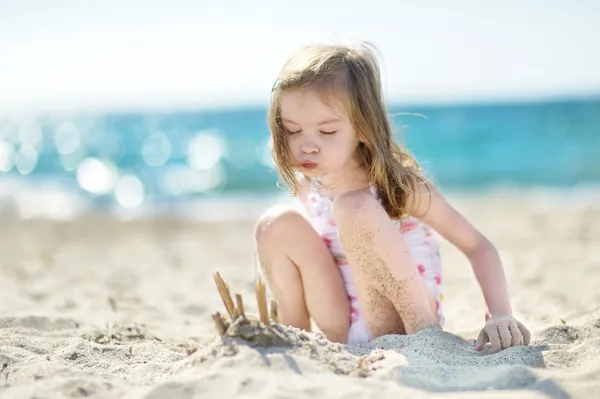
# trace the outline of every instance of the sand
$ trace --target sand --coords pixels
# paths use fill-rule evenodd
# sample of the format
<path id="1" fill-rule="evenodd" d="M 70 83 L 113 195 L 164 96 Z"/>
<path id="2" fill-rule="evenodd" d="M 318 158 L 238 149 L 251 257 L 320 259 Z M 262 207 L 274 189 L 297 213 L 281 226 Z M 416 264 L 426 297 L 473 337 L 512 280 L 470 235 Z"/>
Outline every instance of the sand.
<path id="1" fill-rule="evenodd" d="M 309 333 L 274 325 L 243 340 L 240 326 L 230 328 L 225 338 L 217 335 L 210 313 L 226 311 L 214 285 L 212 272 L 218 270 L 234 292 L 243 294 L 248 315 L 258 315 L 253 293 L 254 271 L 251 221 L 205 222 L 162 218 L 126 221 L 104 216 L 83 216 L 71 221 L 27 220 L 7 211 L 0 218 L 0 398 L 229 398 L 298 398 L 302 397 L 355 398 L 403 397 L 418 398 L 600 398 L 600 202 L 562 195 L 505 193 L 455 196 L 453 203 L 496 243 L 506 267 L 515 315 L 529 327 L 533 335 L 531 346 L 511 348 L 498 353 L 474 351 L 473 341 L 483 324 L 481 295 L 465 257 L 443 241 L 442 253 L 445 263 L 446 324 L 444 330 L 428 329 L 411 336 L 383 336 L 368 344 L 349 347 L 328 342 L 320 332 Z M 255 344 L 266 331 L 279 337 L 266 347 Z"/>

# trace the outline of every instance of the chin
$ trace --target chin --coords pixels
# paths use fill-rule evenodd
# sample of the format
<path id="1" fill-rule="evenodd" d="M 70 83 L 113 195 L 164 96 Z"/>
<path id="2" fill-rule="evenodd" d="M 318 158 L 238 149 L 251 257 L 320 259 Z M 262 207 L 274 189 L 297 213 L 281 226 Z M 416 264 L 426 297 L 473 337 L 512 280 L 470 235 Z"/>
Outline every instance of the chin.
<path id="1" fill-rule="evenodd" d="M 308 169 L 300 167 L 296 169 L 296 172 L 312 178 L 316 178 L 321 177 L 325 174 L 318 168 L 314 169 Z"/>

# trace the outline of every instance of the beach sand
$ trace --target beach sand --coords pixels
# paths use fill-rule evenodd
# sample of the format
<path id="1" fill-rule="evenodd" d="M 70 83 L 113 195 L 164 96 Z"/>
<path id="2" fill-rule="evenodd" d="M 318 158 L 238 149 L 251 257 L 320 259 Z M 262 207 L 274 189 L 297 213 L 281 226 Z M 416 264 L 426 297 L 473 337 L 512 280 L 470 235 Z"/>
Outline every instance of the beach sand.
<path id="1" fill-rule="evenodd" d="M 498 398 L 600 398 L 600 203 L 566 195 L 503 193 L 493 192 L 486 194 L 455 196 L 453 203 L 497 245 L 506 268 L 515 315 L 532 330 L 531 346 L 511 348 L 498 353 L 474 351 L 473 341 L 483 325 L 482 297 L 466 258 L 444 241 L 441 252 L 445 265 L 445 330 L 428 329 L 411 336 L 384 336 L 364 345 L 349 347 L 328 342 L 319 332 L 308 333 L 272 325 L 270 332 L 280 339 L 269 347 L 259 347 L 237 336 L 218 337 L 210 313 L 226 311 L 214 285 L 212 271 L 219 271 L 233 292 L 243 294 L 247 313 L 258 315 L 254 292 L 252 221 L 206 222 L 166 219 L 124 221 L 96 215 L 69 221 L 25 220 L 6 211 L 0 219 L 0 398 L 58 398 L 69 397 L 110 398 L 298 398 L 302 397 L 351 398 L 407 397 Z"/>

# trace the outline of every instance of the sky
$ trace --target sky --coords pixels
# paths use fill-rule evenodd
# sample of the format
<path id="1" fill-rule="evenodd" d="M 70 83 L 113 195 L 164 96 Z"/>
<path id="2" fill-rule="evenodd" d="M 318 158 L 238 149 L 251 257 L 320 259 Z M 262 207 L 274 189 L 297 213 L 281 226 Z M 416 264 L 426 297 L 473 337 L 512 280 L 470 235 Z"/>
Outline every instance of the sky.
<path id="1" fill-rule="evenodd" d="M 299 45 L 321 42 L 335 43 L 347 40 L 369 40 L 381 50 L 386 97 L 392 102 L 421 103 L 495 101 L 600 95 L 600 2 L 593 0 L 569 1 L 545 0 L 488 2 L 474 1 L 395 1 L 307 0 L 288 4 L 280 0 L 229 1 L 77 0 L 0 0 L 0 112 L 106 109 L 188 108 L 246 104 L 266 104 L 274 80 L 286 57 Z"/>

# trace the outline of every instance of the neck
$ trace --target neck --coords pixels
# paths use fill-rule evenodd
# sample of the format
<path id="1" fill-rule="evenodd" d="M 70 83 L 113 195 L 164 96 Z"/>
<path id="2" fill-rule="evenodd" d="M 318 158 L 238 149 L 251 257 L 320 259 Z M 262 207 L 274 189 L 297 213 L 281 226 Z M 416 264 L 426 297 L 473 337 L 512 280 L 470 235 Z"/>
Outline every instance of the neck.
<path id="1" fill-rule="evenodd" d="M 347 192 L 367 189 L 370 185 L 370 181 L 368 172 L 364 166 L 352 165 L 338 171 L 327 174 L 317 179 L 317 181 L 324 191 L 324 194 L 333 199 L 338 196 Z"/>

